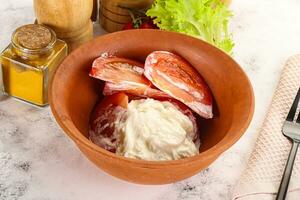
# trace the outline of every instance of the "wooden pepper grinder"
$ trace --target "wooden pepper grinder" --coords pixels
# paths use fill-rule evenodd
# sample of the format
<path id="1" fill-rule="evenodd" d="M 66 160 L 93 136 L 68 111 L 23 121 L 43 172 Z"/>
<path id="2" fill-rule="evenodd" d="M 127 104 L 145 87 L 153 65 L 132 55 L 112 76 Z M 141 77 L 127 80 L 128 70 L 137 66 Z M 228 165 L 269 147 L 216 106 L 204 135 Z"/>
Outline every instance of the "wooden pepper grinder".
<path id="1" fill-rule="evenodd" d="M 56 33 L 57 37 L 67 42 L 70 52 L 74 49 L 85 42 L 93 38 L 93 25 L 91 19 L 93 8 L 93 0 L 34 0 L 34 8 L 36 17 L 39 24 L 43 24 L 53 29 Z"/>

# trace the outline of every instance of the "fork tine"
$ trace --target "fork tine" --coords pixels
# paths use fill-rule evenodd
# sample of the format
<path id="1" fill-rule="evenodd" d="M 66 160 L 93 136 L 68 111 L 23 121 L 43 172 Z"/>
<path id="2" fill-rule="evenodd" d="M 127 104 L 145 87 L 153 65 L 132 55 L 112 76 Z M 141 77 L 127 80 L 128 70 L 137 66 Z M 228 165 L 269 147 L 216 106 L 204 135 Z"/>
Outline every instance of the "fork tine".
<path id="1" fill-rule="evenodd" d="M 287 117 L 286 120 L 289 121 L 293 122 L 294 118 L 298 105 L 300 97 L 300 88 L 299 88 L 296 96 L 292 105 L 292 107 L 291 107 Z M 299 119 L 300 122 L 299 116 L 298 115 L 297 123 Z"/>

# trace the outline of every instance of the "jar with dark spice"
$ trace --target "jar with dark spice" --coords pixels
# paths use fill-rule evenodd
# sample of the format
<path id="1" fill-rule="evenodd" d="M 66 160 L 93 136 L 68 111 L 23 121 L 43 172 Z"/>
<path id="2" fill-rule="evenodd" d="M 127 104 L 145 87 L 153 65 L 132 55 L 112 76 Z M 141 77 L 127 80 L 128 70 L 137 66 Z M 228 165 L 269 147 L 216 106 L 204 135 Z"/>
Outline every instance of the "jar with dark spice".
<path id="1" fill-rule="evenodd" d="M 9 95 L 26 101 L 36 105 L 43 106 L 48 104 L 48 84 L 51 77 L 56 68 L 67 54 L 67 46 L 65 42 L 57 39 L 55 33 L 50 28 L 36 24 L 28 24 L 16 29 L 12 36 L 11 43 L 1 54 L 1 63 L 3 80 L 4 92 Z"/>

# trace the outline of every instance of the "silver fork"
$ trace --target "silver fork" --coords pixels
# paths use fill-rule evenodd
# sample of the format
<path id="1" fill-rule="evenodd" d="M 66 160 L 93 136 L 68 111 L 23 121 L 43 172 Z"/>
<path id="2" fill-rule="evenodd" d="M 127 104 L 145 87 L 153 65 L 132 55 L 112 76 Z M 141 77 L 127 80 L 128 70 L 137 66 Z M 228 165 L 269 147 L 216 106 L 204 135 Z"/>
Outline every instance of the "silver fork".
<path id="1" fill-rule="evenodd" d="M 289 183 L 292 172 L 294 162 L 297 152 L 298 147 L 300 142 L 300 112 L 296 120 L 294 120 L 297 109 L 299 103 L 300 95 L 300 89 L 299 87 L 297 94 L 291 107 L 287 117 L 283 125 L 282 131 L 284 135 L 292 141 L 292 145 L 288 159 L 285 168 L 283 175 L 277 195 L 276 200 L 283 200 L 285 199 L 288 188 Z"/>

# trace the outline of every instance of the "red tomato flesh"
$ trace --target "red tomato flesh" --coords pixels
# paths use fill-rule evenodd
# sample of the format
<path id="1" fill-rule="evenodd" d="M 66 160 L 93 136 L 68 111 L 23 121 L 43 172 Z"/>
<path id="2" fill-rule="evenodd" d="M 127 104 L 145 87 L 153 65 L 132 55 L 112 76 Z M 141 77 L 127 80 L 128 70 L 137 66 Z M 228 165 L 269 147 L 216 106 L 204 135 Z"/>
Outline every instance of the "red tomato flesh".
<path id="1" fill-rule="evenodd" d="M 110 57 L 106 58 L 102 57 L 98 57 L 93 63 L 92 68 L 90 72 L 90 76 L 101 80 L 106 81 L 103 93 L 105 95 L 110 95 L 119 92 L 123 92 L 139 96 L 146 97 L 167 97 L 167 94 L 157 89 L 153 88 L 152 83 L 148 79 L 144 77 L 143 73 L 144 71 L 143 64 L 137 62 L 129 59 L 114 57 Z"/>
<path id="2" fill-rule="evenodd" d="M 117 93 L 110 96 L 105 97 L 101 102 L 97 104 L 90 119 L 90 138 L 94 143 L 103 148 L 111 152 L 115 152 L 118 144 L 118 135 L 115 128 L 115 122 L 118 120 L 122 120 L 122 116 L 125 114 L 128 103 L 128 96 L 123 93 Z"/>
<path id="3" fill-rule="evenodd" d="M 189 63 L 179 56 L 169 52 L 163 51 L 155 51 L 149 55 L 146 59 L 145 64 L 145 69 L 144 74 L 155 86 L 169 95 L 185 104 L 189 107 L 195 112 L 204 118 L 213 118 L 212 107 L 212 96 L 209 88 L 204 80 L 201 76 Z"/>
<path id="4" fill-rule="evenodd" d="M 127 84 L 121 85 L 123 84 L 118 84 L 107 82 L 105 82 L 105 85 L 103 91 L 103 95 L 108 96 L 106 95 L 111 95 L 120 92 L 125 92 L 129 94 L 132 94 L 137 95 L 141 97 L 158 98 L 163 97 L 170 97 L 170 96 L 163 92 L 157 89 L 150 87 L 138 87 L 138 88 L 135 86 L 131 87 L 131 86 Z"/>

